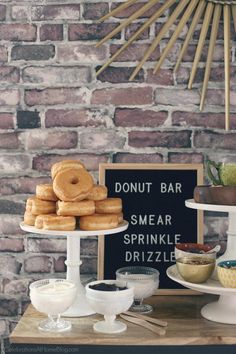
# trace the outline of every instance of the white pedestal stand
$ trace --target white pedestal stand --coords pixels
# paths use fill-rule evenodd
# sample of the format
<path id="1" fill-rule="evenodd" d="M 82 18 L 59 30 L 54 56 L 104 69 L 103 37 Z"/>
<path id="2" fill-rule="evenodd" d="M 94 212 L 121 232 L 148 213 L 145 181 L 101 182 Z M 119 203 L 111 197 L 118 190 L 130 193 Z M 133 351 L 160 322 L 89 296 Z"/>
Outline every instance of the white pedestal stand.
<path id="1" fill-rule="evenodd" d="M 191 289 L 207 293 L 217 294 L 220 295 L 218 301 L 206 305 L 202 308 L 201 313 L 203 317 L 209 320 L 222 323 L 232 324 L 236 324 L 236 289 L 222 287 L 220 283 L 216 280 L 210 279 L 206 282 L 202 284 L 196 284 L 184 281 L 177 272 L 173 273 L 173 268 L 169 267 L 167 271 L 168 276 L 172 279 Z M 197 203 L 192 199 L 185 201 L 185 205 L 190 208 L 195 209 L 228 213 L 229 221 L 227 244 L 225 253 L 217 259 L 216 263 L 225 260 L 236 260 L 236 206 L 205 204 Z"/>
<path id="2" fill-rule="evenodd" d="M 90 315 L 94 313 L 87 302 L 85 294 L 85 289 L 80 280 L 80 266 L 82 263 L 80 259 L 80 238 L 83 236 L 88 236 L 113 234 L 121 232 L 128 228 L 128 222 L 124 221 L 120 226 L 114 229 L 94 231 L 83 231 L 79 230 L 71 231 L 54 231 L 48 230 L 38 229 L 32 226 L 24 225 L 22 222 L 20 225 L 21 229 L 27 232 L 34 233 L 47 236 L 67 236 L 67 260 L 64 262 L 67 266 L 67 280 L 74 282 L 78 288 L 78 294 L 76 299 L 72 306 L 63 314 L 63 316 L 72 317 L 77 317 Z"/>

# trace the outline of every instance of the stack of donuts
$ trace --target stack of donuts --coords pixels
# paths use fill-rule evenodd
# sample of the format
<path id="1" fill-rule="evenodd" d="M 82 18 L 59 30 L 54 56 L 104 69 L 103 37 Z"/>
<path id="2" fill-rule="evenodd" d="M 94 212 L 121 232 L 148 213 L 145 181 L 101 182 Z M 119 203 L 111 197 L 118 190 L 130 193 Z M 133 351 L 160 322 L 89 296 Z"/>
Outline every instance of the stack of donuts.
<path id="1" fill-rule="evenodd" d="M 52 184 L 41 184 L 36 186 L 36 195 L 27 199 L 24 217 L 24 224 L 32 226 L 40 229 L 51 230 L 60 230 L 71 231 L 75 230 L 78 224 L 80 230 L 103 230 L 117 227 L 123 221 L 122 202 L 121 198 L 107 198 L 107 190 L 106 186 L 94 184 L 92 177 L 81 162 L 76 160 L 63 160 L 53 165 L 51 169 Z"/>

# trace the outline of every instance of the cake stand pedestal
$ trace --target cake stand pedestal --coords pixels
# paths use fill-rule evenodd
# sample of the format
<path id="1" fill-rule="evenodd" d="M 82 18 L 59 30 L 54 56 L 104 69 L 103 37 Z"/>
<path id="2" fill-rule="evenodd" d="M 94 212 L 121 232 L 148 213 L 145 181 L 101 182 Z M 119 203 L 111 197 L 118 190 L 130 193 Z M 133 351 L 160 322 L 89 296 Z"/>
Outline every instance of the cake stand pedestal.
<path id="1" fill-rule="evenodd" d="M 217 279 L 209 279 L 206 283 L 198 284 L 187 282 L 179 275 L 176 265 L 167 268 L 167 274 L 170 278 L 186 287 L 197 291 L 220 295 L 218 301 L 207 304 L 200 310 L 203 317 L 209 320 L 221 323 L 232 324 L 236 324 L 236 289 L 230 288 L 223 288 Z M 218 205 L 197 203 L 192 199 L 185 201 L 185 206 L 194 209 L 219 212 L 228 212 L 229 224 L 227 234 L 227 246 L 224 254 L 216 260 L 216 263 L 226 260 L 236 260 L 236 206 Z"/>
<path id="2" fill-rule="evenodd" d="M 199 292 L 220 295 L 218 301 L 213 302 L 206 305 L 201 309 L 201 315 L 205 318 L 211 321 L 228 324 L 236 324 L 236 288 L 224 288 L 217 280 L 209 279 L 204 283 L 198 284 L 185 281 L 180 275 L 177 269 L 177 265 L 171 265 L 167 270 L 167 274 L 169 278 L 177 282 L 186 287 Z"/>
<path id="3" fill-rule="evenodd" d="M 86 299 L 85 293 L 85 289 L 81 282 L 80 277 L 80 267 L 82 263 L 80 259 L 80 238 L 84 236 L 107 235 L 115 234 L 123 231 L 128 228 L 128 222 L 124 221 L 119 227 L 111 229 L 94 231 L 84 231 L 80 230 L 70 231 L 55 231 L 40 229 L 34 228 L 36 227 L 26 225 L 23 223 L 20 224 L 21 229 L 27 232 L 38 234 L 46 236 L 56 237 L 61 236 L 67 236 L 67 258 L 65 262 L 67 269 L 67 280 L 75 283 L 78 289 L 77 297 L 73 305 L 62 315 L 69 317 L 75 317 L 86 316 L 94 314 L 94 312 L 89 305 Z"/>

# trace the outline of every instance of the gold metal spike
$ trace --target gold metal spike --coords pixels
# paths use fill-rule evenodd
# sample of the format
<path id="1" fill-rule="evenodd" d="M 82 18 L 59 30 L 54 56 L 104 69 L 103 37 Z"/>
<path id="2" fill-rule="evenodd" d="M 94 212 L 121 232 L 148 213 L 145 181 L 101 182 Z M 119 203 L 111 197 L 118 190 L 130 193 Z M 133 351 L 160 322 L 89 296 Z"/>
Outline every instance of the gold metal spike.
<path id="1" fill-rule="evenodd" d="M 174 71 L 175 73 L 178 69 L 180 64 L 185 53 L 189 43 L 192 37 L 194 31 L 201 17 L 206 6 L 206 2 L 204 1 L 200 1 L 197 8 L 192 20 L 192 21 L 187 34 L 184 42 L 180 52 L 175 66 Z"/>
<path id="2" fill-rule="evenodd" d="M 236 4 L 232 5 L 231 9 L 232 7 L 232 13 L 234 24 L 234 28 L 236 33 L 236 5 L 234 5 Z"/>
<path id="3" fill-rule="evenodd" d="M 205 40 L 208 30 L 212 15 L 214 7 L 214 4 L 210 2 L 209 2 L 207 6 L 201 31 L 197 47 L 195 54 L 194 60 L 192 68 L 188 85 L 188 88 L 191 89 L 196 74 L 197 68 L 202 52 Z"/>
<path id="4" fill-rule="evenodd" d="M 118 49 L 108 61 L 96 72 L 96 75 L 98 75 L 106 69 L 125 49 L 137 38 L 154 22 L 155 22 L 157 18 L 161 16 L 170 6 L 176 2 L 176 0 L 167 0 L 156 13 L 151 16 L 150 19 L 143 24 L 129 39 L 122 47 Z"/>
<path id="5" fill-rule="evenodd" d="M 224 54 L 225 74 L 225 128 L 227 132 L 229 130 L 230 120 L 230 6 L 228 5 L 224 5 Z"/>
<path id="6" fill-rule="evenodd" d="M 138 1 L 139 0 L 129 0 L 124 3 L 123 3 L 119 6 L 105 15 L 98 20 L 99 22 L 103 22 L 110 17 L 111 17 L 117 14 L 128 7 L 134 3 Z"/>
<path id="7" fill-rule="evenodd" d="M 167 45 L 164 50 L 157 63 L 154 69 L 154 74 L 158 71 L 162 64 L 164 60 L 173 46 L 177 39 L 185 24 L 186 24 L 190 17 L 193 11 L 197 5 L 199 1 L 200 0 L 191 0 L 191 1 L 188 6 L 183 17 L 182 17 L 173 34 Z"/>
<path id="8" fill-rule="evenodd" d="M 204 106 L 204 104 L 207 88 L 210 75 L 212 61 L 214 50 L 216 40 L 218 31 L 220 18 L 222 10 L 222 5 L 218 4 L 215 5 L 213 20 L 209 45 L 207 60 L 205 69 L 203 86 L 202 89 L 200 105 L 200 110 L 202 110 Z"/>
<path id="9" fill-rule="evenodd" d="M 103 39 L 96 44 L 96 47 L 98 47 L 102 45 L 105 42 L 110 39 L 116 34 L 126 27 L 134 20 L 138 18 L 157 3 L 160 0 L 149 0 L 148 2 L 132 15 L 115 28 L 111 33 L 107 34 Z"/>
<path id="10" fill-rule="evenodd" d="M 133 80 L 142 67 L 143 65 L 152 53 L 156 48 L 161 40 L 172 25 L 189 2 L 191 0 L 182 0 L 175 9 L 167 21 L 163 26 L 156 37 L 151 45 L 147 50 L 144 55 L 142 59 L 132 74 L 129 80 Z"/>

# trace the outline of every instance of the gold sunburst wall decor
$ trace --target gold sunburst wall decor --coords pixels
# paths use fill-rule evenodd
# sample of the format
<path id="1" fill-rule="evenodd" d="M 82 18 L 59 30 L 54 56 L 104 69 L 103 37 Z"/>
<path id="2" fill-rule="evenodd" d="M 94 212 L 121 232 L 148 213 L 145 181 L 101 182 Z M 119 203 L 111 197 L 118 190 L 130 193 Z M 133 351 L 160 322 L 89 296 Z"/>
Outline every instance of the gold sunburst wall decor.
<path id="1" fill-rule="evenodd" d="M 177 3 L 173 11 L 166 22 L 162 26 L 150 46 L 145 53 L 130 77 L 130 81 L 133 80 L 173 24 L 178 23 L 174 32 L 168 42 L 166 46 L 154 68 L 154 73 L 158 72 L 164 60 L 175 43 L 187 22 L 191 21 L 188 31 L 180 51 L 174 70 L 177 71 L 198 24 L 202 22 L 199 38 L 189 79 L 188 88 L 191 89 L 193 84 L 202 52 L 206 39 L 209 28 L 210 30 L 210 37 L 201 95 L 200 110 L 203 110 L 212 62 L 214 49 L 218 33 L 219 25 L 222 16 L 223 19 L 224 31 L 224 61 L 225 83 L 225 129 L 229 131 L 230 125 L 230 72 L 231 50 L 231 41 L 230 24 L 232 18 L 235 32 L 236 32 L 236 0 L 166 0 L 161 5 L 152 15 L 112 56 L 96 73 L 98 75 L 107 67 L 133 42 L 163 14 L 167 10 Z M 129 17 L 120 24 L 110 33 L 97 43 L 98 47 L 110 39 L 133 21 L 142 16 L 148 10 L 152 9 L 159 0 L 148 0 L 145 4 Z M 124 10 L 138 0 L 128 0 L 101 18 L 99 21 L 104 21 Z"/>

